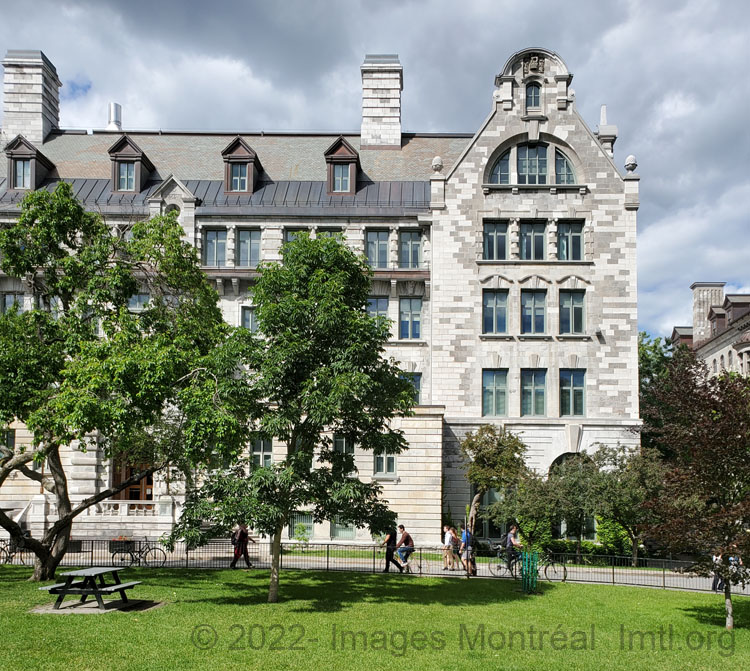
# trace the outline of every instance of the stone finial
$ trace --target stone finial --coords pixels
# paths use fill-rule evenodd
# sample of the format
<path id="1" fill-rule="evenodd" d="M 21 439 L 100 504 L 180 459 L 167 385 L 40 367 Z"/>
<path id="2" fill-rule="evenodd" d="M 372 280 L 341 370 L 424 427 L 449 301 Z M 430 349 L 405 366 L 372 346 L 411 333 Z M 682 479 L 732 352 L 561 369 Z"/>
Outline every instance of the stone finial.
<path id="1" fill-rule="evenodd" d="M 625 167 L 628 173 L 633 173 L 636 169 L 638 165 L 637 161 L 635 156 L 631 154 L 632 155 L 628 155 L 625 161 Z"/>
<path id="2" fill-rule="evenodd" d="M 617 126 L 608 123 L 606 105 L 602 104 L 600 111 L 600 120 L 598 130 L 596 134 L 602 146 L 609 156 L 613 157 L 613 147 L 617 138 L 618 132 Z"/>
<path id="3" fill-rule="evenodd" d="M 436 173 L 440 173 L 444 166 L 441 156 L 435 156 L 432 161 L 432 170 Z"/>
<path id="4" fill-rule="evenodd" d="M 600 110 L 600 118 L 599 125 L 602 126 L 606 126 L 607 124 L 607 108 L 606 104 L 602 104 Z"/>

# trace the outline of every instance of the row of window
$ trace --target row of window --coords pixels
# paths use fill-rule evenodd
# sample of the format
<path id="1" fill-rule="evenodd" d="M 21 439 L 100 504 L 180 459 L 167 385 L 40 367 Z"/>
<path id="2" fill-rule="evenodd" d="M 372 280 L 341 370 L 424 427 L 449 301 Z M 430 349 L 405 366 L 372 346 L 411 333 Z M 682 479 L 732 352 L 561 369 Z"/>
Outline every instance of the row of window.
<path id="1" fill-rule="evenodd" d="M 583 335 L 585 331 L 585 290 L 559 290 L 559 334 L 564 335 Z M 546 306 L 547 290 L 521 290 L 521 333 L 538 335 L 547 334 Z M 483 290 L 482 329 L 483 334 L 506 334 L 508 330 L 508 290 Z"/>
<path id="2" fill-rule="evenodd" d="M 549 145 L 542 143 L 521 144 L 508 150 L 497 159 L 491 171 L 489 180 L 491 184 L 507 185 L 512 183 L 511 167 L 515 164 L 515 170 L 516 183 L 520 185 L 548 185 L 548 165 Z M 561 185 L 576 184 L 576 178 L 571 162 L 563 152 L 556 148 L 554 152 L 555 184 Z M 512 161 L 515 153 L 515 162 Z"/>
<path id="3" fill-rule="evenodd" d="M 237 234 L 235 256 L 235 266 L 240 267 L 256 267 L 261 260 L 261 231 L 257 229 L 238 229 Z M 227 258 L 227 231 L 220 229 L 211 229 L 203 231 L 202 258 L 203 265 L 214 267 L 225 267 Z M 366 232 L 365 249 L 369 265 L 373 268 L 388 268 L 388 248 L 389 230 L 371 230 Z M 421 267 L 421 233 L 417 231 L 400 231 L 399 236 L 399 268 L 414 269 Z M 308 229 L 288 228 L 284 230 L 284 242 L 289 242 L 295 239 L 297 235 Z M 341 228 L 330 228 L 318 230 L 317 237 L 328 237 L 341 234 Z"/>
<path id="4" fill-rule="evenodd" d="M 546 246 L 546 224 L 542 222 L 525 222 L 520 224 L 519 239 L 519 259 L 524 260 L 532 260 L 541 261 L 547 259 Z M 583 222 L 570 222 L 557 224 L 557 259 L 563 261 L 583 261 Z M 507 221 L 485 221 L 483 227 L 483 259 L 500 261 L 509 259 L 509 237 Z"/>
<path id="5" fill-rule="evenodd" d="M 508 387 L 507 383 L 508 369 L 482 369 L 482 415 L 490 417 L 508 417 Z M 583 416 L 585 412 L 585 369 L 559 369 L 559 416 Z M 520 383 L 521 403 L 521 416 L 547 416 L 546 397 L 547 369 L 521 369 Z"/>

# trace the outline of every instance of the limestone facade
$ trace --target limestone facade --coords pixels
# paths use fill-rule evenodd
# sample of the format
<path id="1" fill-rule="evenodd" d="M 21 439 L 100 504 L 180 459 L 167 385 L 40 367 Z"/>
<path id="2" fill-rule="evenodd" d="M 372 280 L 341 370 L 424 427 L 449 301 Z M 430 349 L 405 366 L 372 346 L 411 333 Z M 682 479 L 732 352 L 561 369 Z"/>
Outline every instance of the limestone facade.
<path id="1" fill-rule="evenodd" d="M 70 179 L 85 205 L 101 213 L 112 226 L 127 227 L 133 220 L 177 208 L 186 237 L 200 250 L 207 275 L 219 292 L 223 314 L 230 324 L 243 325 L 243 308 L 252 308 L 253 265 L 241 263 L 240 245 L 255 231 L 260 260 L 278 260 L 282 242 L 297 229 L 316 235 L 338 229 L 355 252 L 369 255 L 378 247 L 372 295 L 394 324 L 387 350 L 410 373 L 420 376 L 420 400 L 414 416 L 400 421 L 411 448 L 397 457 L 392 472 L 377 473 L 373 456 L 354 450 L 360 476 L 380 480 L 386 498 L 419 544 L 439 544 L 441 520 L 461 521 L 471 496 L 459 447 L 461 438 L 484 423 L 502 425 L 521 434 L 529 449 L 529 464 L 544 473 L 564 453 L 595 449 L 599 443 L 637 445 L 638 409 L 636 279 L 636 220 L 639 178 L 629 157 L 627 174 L 620 174 L 612 157 L 617 131 L 604 117 L 597 136 L 577 113 L 568 68 L 557 54 L 543 49 L 527 49 L 512 55 L 496 78 L 487 119 L 474 134 L 408 134 L 401 131 L 402 68 L 396 56 L 368 56 L 362 66 L 363 114 L 361 135 L 344 136 L 358 155 L 360 173 L 354 197 L 326 193 L 324 151 L 338 135 L 242 133 L 264 168 L 253 194 L 226 193 L 220 151 L 234 137 L 218 134 L 128 133 L 154 167 L 142 192 L 113 195 L 107 149 L 122 133 L 99 130 L 88 136 L 56 130 L 33 142 L 56 167 L 42 188 L 52 188 L 57 179 Z M 148 500 L 103 503 L 75 522 L 74 536 L 159 535 L 180 515 L 181 488 L 156 477 Z M 54 518 L 53 506 L 36 484 L 19 475 L 0 492 L 0 504 L 34 528 Z M 111 484 L 113 466 L 95 450 L 68 452 L 71 494 L 79 499 Z M 312 528 L 312 540 L 371 541 L 367 530 L 342 530 L 327 521 Z M 17 216 L 20 197 L 0 166 L 0 221 Z M 486 237 L 491 230 L 503 237 L 505 252 L 487 256 Z M 216 233 L 225 243 L 222 263 L 205 257 Z M 0 292 L 23 294 L 21 284 L 0 275 Z M 493 316 L 502 321 L 487 323 L 487 300 L 498 300 Z M 272 460 L 284 459 L 285 445 L 272 443 Z M 15 425 L 17 443 L 29 440 L 22 426 Z"/>

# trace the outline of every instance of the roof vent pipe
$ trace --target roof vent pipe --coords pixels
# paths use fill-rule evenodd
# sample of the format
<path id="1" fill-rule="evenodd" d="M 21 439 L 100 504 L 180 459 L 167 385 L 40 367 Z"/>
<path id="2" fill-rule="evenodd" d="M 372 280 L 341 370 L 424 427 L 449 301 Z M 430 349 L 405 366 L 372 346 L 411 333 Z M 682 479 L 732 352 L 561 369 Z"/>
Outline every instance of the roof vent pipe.
<path id="1" fill-rule="evenodd" d="M 105 130 L 122 131 L 122 109 L 121 105 L 115 102 L 110 102 L 108 105 L 108 124 Z"/>

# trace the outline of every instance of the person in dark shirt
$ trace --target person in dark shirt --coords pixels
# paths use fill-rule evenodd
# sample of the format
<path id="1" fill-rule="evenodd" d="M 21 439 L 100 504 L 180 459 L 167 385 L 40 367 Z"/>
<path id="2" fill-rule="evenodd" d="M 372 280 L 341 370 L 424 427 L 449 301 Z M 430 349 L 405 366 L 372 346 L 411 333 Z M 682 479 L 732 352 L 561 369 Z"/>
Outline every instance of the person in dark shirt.
<path id="1" fill-rule="evenodd" d="M 408 558 L 415 551 L 413 539 L 405 529 L 404 525 L 399 525 L 397 530 L 402 534 L 400 540 L 396 546 L 397 552 L 401 560 L 402 564 L 408 568 Z"/>
<path id="2" fill-rule="evenodd" d="M 389 566 L 391 563 L 401 572 L 403 572 L 403 568 L 394 558 L 394 554 L 397 542 L 397 533 L 395 528 L 391 528 L 388 532 L 385 539 L 381 544 L 381 548 L 385 545 L 386 549 L 385 560 L 385 567 L 383 572 L 389 572 Z"/>
<path id="3" fill-rule="evenodd" d="M 248 541 L 255 543 L 256 541 L 250 538 L 247 525 L 241 522 L 235 532 L 234 537 L 234 556 L 229 568 L 234 569 L 240 556 L 244 558 L 247 568 L 251 568 L 252 565 L 249 559 L 248 550 Z"/>

